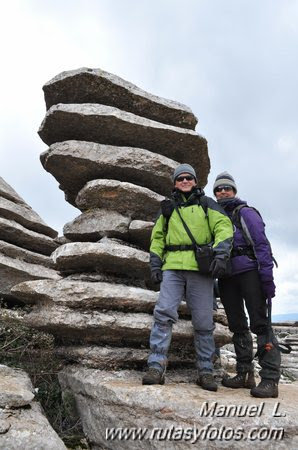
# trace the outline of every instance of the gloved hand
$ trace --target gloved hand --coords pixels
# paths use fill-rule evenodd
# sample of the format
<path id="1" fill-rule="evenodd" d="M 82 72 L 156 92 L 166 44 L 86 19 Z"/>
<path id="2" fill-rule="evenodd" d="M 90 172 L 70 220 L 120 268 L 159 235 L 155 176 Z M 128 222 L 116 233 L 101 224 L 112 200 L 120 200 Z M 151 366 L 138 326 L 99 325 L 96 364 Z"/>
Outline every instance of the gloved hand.
<path id="1" fill-rule="evenodd" d="M 210 269 L 212 273 L 213 278 L 219 278 L 226 274 L 227 268 L 228 259 L 224 258 L 217 258 L 215 257 L 210 266 Z"/>
<path id="2" fill-rule="evenodd" d="M 162 270 L 160 269 L 153 269 L 151 272 L 151 278 L 154 283 L 158 283 L 162 282 L 163 277 L 162 272 Z"/>
<path id="3" fill-rule="evenodd" d="M 267 299 L 270 298 L 270 299 L 274 297 L 275 297 L 275 288 L 276 290 L 275 283 L 272 281 L 274 280 L 272 280 L 268 281 L 262 282 L 262 286 L 264 294 Z"/>

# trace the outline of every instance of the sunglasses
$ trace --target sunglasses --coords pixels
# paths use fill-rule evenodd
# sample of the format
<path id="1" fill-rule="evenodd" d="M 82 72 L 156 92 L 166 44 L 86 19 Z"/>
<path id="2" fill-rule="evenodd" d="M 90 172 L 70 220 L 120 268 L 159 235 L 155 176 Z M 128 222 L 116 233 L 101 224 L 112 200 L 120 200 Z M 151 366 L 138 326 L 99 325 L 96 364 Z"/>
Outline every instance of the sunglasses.
<path id="1" fill-rule="evenodd" d="M 215 191 L 216 192 L 222 192 L 224 190 L 227 192 L 229 192 L 233 190 L 234 189 L 230 186 L 220 186 L 216 188 Z"/>
<path id="2" fill-rule="evenodd" d="M 184 181 L 184 179 L 188 181 L 194 180 L 194 177 L 192 175 L 188 175 L 186 176 L 178 176 L 176 179 L 176 181 L 180 182 Z"/>

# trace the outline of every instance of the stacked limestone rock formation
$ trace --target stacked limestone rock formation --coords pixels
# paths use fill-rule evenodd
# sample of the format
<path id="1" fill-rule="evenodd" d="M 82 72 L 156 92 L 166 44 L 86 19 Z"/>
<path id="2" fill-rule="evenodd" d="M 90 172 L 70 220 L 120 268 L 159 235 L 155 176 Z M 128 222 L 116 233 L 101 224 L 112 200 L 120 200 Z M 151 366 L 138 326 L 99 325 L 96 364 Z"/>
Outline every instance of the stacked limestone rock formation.
<path id="1" fill-rule="evenodd" d="M 205 186 L 209 168 L 207 141 L 193 130 L 197 121 L 190 109 L 181 104 L 150 95 L 124 80 L 100 70 L 81 69 L 60 74 L 44 86 L 45 98 L 48 110 L 38 134 L 50 148 L 41 155 L 42 164 L 58 181 L 67 201 L 76 206 L 82 213 L 73 221 L 64 226 L 64 235 L 70 242 L 59 247 L 52 255 L 55 267 L 64 277 L 61 281 L 43 280 L 24 283 L 14 287 L 13 294 L 34 307 L 26 318 L 27 324 L 54 334 L 59 345 L 58 352 L 68 360 L 103 369 L 118 368 L 144 367 L 148 354 L 148 343 L 152 320 L 152 313 L 158 294 L 150 282 L 149 259 L 149 241 L 154 219 L 160 202 L 172 189 L 171 175 L 179 163 L 188 162 L 196 168 L 200 185 Z M 171 360 L 173 365 L 193 364 L 192 327 L 185 303 L 181 308 L 181 319 L 174 329 Z M 223 345 L 230 340 L 224 317 L 218 314 L 215 335 L 218 345 Z"/>
<path id="2" fill-rule="evenodd" d="M 141 386 L 139 369 L 144 367 L 146 363 L 153 308 L 158 295 L 150 284 L 149 263 L 149 238 L 155 214 L 161 199 L 171 191 L 171 173 L 180 162 L 188 162 L 196 168 L 200 185 L 205 185 L 209 168 L 206 140 L 195 132 L 196 119 L 188 108 L 180 104 L 155 97 L 116 77 L 100 70 L 82 69 L 60 74 L 44 86 L 45 97 L 48 110 L 39 132 L 41 137 L 50 147 L 41 156 L 42 166 L 57 179 L 67 201 L 79 208 L 81 214 L 72 222 L 65 225 L 64 234 L 69 241 L 54 251 L 52 256 L 55 266 L 64 277 L 60 280 L 39 280 L 22 283 L 13 288 L 13 295 L 32 306 L 31 311 L 21 319 L 35 327 L 53 333 L 56 337 L 58 353 L 74 365 L 61 371 L 59 378 L 64 393 L 70 390 L 74 396 L 85 433 L 92 448 L 140 448 L 140 442 L 128 439 L 107 441 L 105 433 L 107 427 L 145 427 L 151 430 L 158 425 L 164 431 L 183 428 L 196 430 L 212 424 L 219 430 L 228 426 L 230 430 L 238 429 L 239 421 L 245 432 L 249 431 L 249 424 L 259 427 L 271 421 L 275 399 L 268 399 L 269 407 L 261 417 L 253 417 L 250 423 L 246 417 L 204 417 L 200 413 L 203 402 L 220 400 L 223 407 L 240 403 L 255 406 L 255 400 L 249 399 L 247 390 L 238 393 L 222 387 L 215 393 L 204 391 L 194 384 L 195 372 L 187 367 L 193 367 L 192 327 L 185 303 L 180 307 L 180 319 L 174 328 L 169 367 L 176 367 L 166 375 L 170 386 Z M 297 448 L 297 432 L 295 406 L 291 406 L 289 399 L 295 399 L 295 386 L 291 385 L 289 391 L 282 391 L 282 407 L 286 414 L 272 422 L 274 426 L 281 425 L 288 437 L 286 448 Z M 216 316 L 215 338 L 219 347 L 231 341 L 224 315 L 219 312 Z M 168 439 L 152 440 L 144 438 L 141 448 L 169 448 Z M 169 446 L 183 449 L 190 448 L 188 440 L 174 441 Z M 231 439 L 221 440 L 221 446 L 231 448 Z M 247 448 L 245 439 L 236 442 L 237 448 Z M 210 439 L 206 445 L 211 448 L 218 447 L 218 442 Z"/>
<path id="3" fill-rule="evenodd" d="M 38 214 L 32 210 L 18 194 L 0 176 L 0 268 L 0 297 L 5 298 L 8 302 L 14 297 L 11 293 L 11 288 L 15 285 L 24 281 L 45 278 L 56 280 L 60 278 L 58 274 L 53 268 L 53 263 L 50 257 L 51 253 L 60 245 L 53 239 L 57 236 L 57 232 L 45 224 Z"/>

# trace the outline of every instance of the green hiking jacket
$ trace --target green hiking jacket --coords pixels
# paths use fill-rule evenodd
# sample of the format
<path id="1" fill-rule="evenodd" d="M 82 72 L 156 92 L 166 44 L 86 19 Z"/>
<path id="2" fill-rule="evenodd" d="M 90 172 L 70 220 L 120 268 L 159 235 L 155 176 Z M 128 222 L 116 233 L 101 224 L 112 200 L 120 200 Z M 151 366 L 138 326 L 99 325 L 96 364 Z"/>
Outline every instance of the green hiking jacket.
<path id="1" fill-rule="evenodd" d="M 187 200 L 181 193 L 175 194 L 176 200 L 179 206 L 179 212 L 188 226 L 198 245 L 212 243 L 215 256 L 225 258 L 229 258 L 232 245 L 233 231 L 232 223 L 222 208 L 211 197 L 205 197 L 207 205 L 207 218 L 202 206 L 199 204 L 200 190 L 195 190 Z M 186 231 L 176 210 L 174 209 L 168 220 L 160 211 L 151 234 L 150 259 L 151 269 L 162 268 L 162 270 L 190 270 L 199 271 L 193 250 L 173 251 L 165 251 L 165 245 L 190 245 L 192 242 Z"/>

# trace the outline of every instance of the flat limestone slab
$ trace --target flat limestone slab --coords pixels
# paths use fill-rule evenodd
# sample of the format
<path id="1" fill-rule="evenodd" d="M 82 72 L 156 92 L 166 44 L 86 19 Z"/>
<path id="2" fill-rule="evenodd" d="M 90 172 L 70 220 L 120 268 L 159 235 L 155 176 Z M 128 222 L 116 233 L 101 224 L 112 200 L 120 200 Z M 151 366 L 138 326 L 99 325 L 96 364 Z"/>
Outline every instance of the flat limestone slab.
<path id="1" fill-rule="evenodd" d="M 11 290 L 12 287 L 22 282 L 32 280 L 48 278 L 57 280 L 61 278 L 56 271 L 50 268 L 47 268 L 38 264 L 33 264 L 20 260 L 6 256 L 0 253 L 0 295 L 8 299 L 12 297 Z"/>
<path id="2" fill-rule="evenodd" d="M 49 306 L 41 305 L 38 307 L 33 308 L 31 312 L 19 318 L 13 316 L 14 320 L 20 321 L 31 327 L 51 333 L 61 342 L 69 344 L 100 344 L 138 348 L 142 346 L 148 347 L 149 337 L 153 319 L 151 315 L 143 313 L 132 313 L 116 311 L 103 311 L 79 309 L 75 310 L 64 306 L 56 305 Z M 173 326 L 173 336 L 171 348 L 177 351 L 182 351 L 181 346 L 183 346 L 183 351 L 193 347 L 193 328 L 190 321 L 181 319 Z M 226 326 L 216 323 L 214 334 L 215 341 L 218 346 L 221 346 L 231 342 L 231 335 Z M 10 314 L 8 310 L 0 311 L 1 314 Z"/>
<path id="3" fill-rule="evenodd" d="M 148 357 L 150 353 L 149 349 L 143 349 L 112 347 L 107 346 L 103 347 L 93 345 L 95 346 L 75 346 L 57 347 L 55 352 L 58 357 L 63 358 L 66 362 L 80 364 L 84 366 L 106 370 L 133 369 L 146 369 Z M 187 355 L 183 354 L 174 354 L 171 352 L 169 356 L 168 366 L 169 368 L 178 367 L 194 367 L 194 354 Z"/>
<path id="4" fill-rule="evenodd" d="M 4 450 L 67 450 L 67 449 L 63 442 L 51 426 L 45 416 L 39 403 L 33 401 L 28 408 L 8 409 L 0 410 L 0 448 Z"/>
<path id="5" fill-rule="evenodd" d="M 26 204 L 25 202 L 9 184 L 1 177 L 0 178 L 0 196 L 14 202 L 15 203 L 22 204 Z"/>
<path id="6" fill-rule="evenodd" d="M 110 210 L 115 210 L 119 213 L 124 214 L 132 219 L 150 221 L 154 220 L 160 207 L 160 203 L 164 197 L 146 188 L 126 182 L 121 182 L 117 180 L 101 179 L 97 179 L 89 182 L 81 189 L 76 198 L 76 204 L 82 211 L 94 208 L 102 208 Z"/>
<path id="7" fill-rule="evenodd" d="M 100 282 L 105 282 L 113 284 L 124 284 L 124 285 L 157 291 L 157 289 L 152 289 L 145 284 L 145 280 L 141 279 L 126 277 L 125 274 L 113 274 L 109 273 L 109 274 L 101 272 L 76 272 L 68 274 L 64 279 L 68 281 L 77 281 Z"/>
<path id="8" fill-rule="evenodd" d="M 165 385 L 141 386 L 142 372 L 128 371 L 109 372 L 78 367 L 71 367 L 59 373 L 59 380 L 64 389 L 69 389 L 76 398 L 78 410 L 82 421 L 85 434 L 93 444 L 103 448 L 134 449 L 145 449 L 174 449 L 180 450 L 198 448 L 206 450 L 222 448 L 231 449 L 246 449 L 252 446 L 257 449 L 296 449 L 298 445 L 297 411 L 298 391 L 298 383 L 280 386 L 280 395 L 278 399 L 257 399 L 250 396 L 248 390 L 243 389 L 233 390 L 220 386 L 217 392 L 204 391 L 186 376 L 184 384 L 181 374 L 172 373 L 167 376 Z M 144 432 L 143 438 L 111 439 L 112 428 Z"/>
<path id="9" fill-rule="evenodd" d="M 0 408 L 11 407 L 21 407 L 30 404 L 34 397 L 33 388 L 32 384 L 29 377 L 23 370 L 10 368 L 4 365 L 0 365 Z"/>
<path id="10" fill-rule="evenodd" d="M 50 145 L 56 142 L 63 142 L 71 139 L 83 141 L 95 142 L 108 145 L 136 147 L 146 149 L 165 156 L 181 163 L 189 163 L 195 168 L 199 179 L 198 184 L 205 187 L 210 168 L 210 164 L 206 139 L 191 130 L 166 125 L 108 106 L 92 104 L 60 104 L 51 107 L 46 114 L 38 132 L 41 138 L 46 144 Z"/>
<path id="11" fill-rule="evenodd" d="M 104 282 L 72 281 L 62 279 L 58 281 L 50 280 L 41 280 L 22 283 L 13 287 L 12 292 L 15 297 L 26 303 L 33 304 L 41 304 L 49 306 L 67 306 L 68 308 L 84 310 L 115 310 L 129 312 L 143 312 L 152 313 L 155 304 L 158 297 L 158 293 L 150 290 L 119 284 L 113 284 Z M 186 314 L 186 306 L 184 308 Z"/>
<path id="12" fill-rule="evenodd" d="M 149 254 L 140 250 L 113 242 L 112 240 L 107 239 L 103 242 L 95 243 L 82 243 L 78 242 L 65 244 L 61 246 L 52 254 L 52 258 L 55 264 L 56 269 L 62 271 L 76 271 L 83 272 L 84 270 L 95 271 L 99 271 L 124 274 L 138 278 L 150 278 L 149 259 Z"/>
<path id="13" fill-rule="evenodd" d="M 60 245 L 48 236 L 34 231 L 29 230 L 22 225 L 13 220 L 10 220 L 0 217 L 0 235 L 3 240 L 34 252 L 40 253 L 45 255 L 49 255 Z"/>
<path id="14" fill-rule="evenodd" d="M 47 235 L 54 238 L 58 235 L 57 231 L 53 230 L 51 227 L 47 226 L 37 213 L 32 210 L 32 208 L 25 204 L 15 203 L 12 201 L 0 196 L 0 217 L 3 217 L 7 219 L 13 220 L 22 225 L 30 230 Z"/>
<path id="15" fill-rule="evenodd" d="M 0 254 L 7 257 L 12 258 L 32 264 L 37 264 L 45 267 L 52 268 L 54 266 L 53 262 L 49 256 L 44 255 L 34 252 L 28 250 L 7 242 L 0 240 Z"/>
<path id="16" fill-rule="evenodd" d="M 192 112 L 190 108 L 180 103 L 153 95 L 139 88 L 133 84 L 113 74 L 104 71 L 100 69 L 80 68 L 80 69 L 62 72 L 46 83 L 43 87 L 47 109 L 53 105 L 59 103 L 97 103 L 116 107 L 126 111 L 158 121 L 176 126 L 194 129 L 197 123 L 197 119 Z"/>
<path id="17" fill-rule="evenodd" d="M 53 175 L 60 184 L 60 188 L 65 192 L 66 200 L 75 206 L 75 199 L 78 193 L 88 181 L 95 179 L 103 178 L 116 179 L 120 181 L 133 183 L 150 189 L 163 195 L 169 195 L 172 189 L 172 181 L 171 177 L 175 169 L 179 163 L 167 157 L 140 148 L 112 146 L 83 141 L 68 140 L 70 141 L 60 142 L 51 145 L 49 149 L 41 154 L 40 158 L 43 166 L 47 171 Z"/>
<path id="18" fill-rule="evenodd" d="M 0 449 L 25 450 L 61 450 L 66 449 L 65 445 L 50 425 L 43 413 L 39 404 L 33 401 L 35 396 L 32 384 L 28 375 L 22 370 L 0 365 Z"/>
<path id="19" fill-rule="evenodd" d="M 113 238 L 126 239 L 128 236 L 129 225 L 131 220 L 130 218 L 116 211 L 96 208 L 86 211 L 64 226 L 63 231 L 64 236 L 71 241 L 97 241 L 104 237 L 109 237 Z"/>
<path id="20" fill-rule="evenodd" d="M 151 290 L 130 286 L 101 281 L 80 281 L 64 279 L 58 280 L 42 280 L 23 282 L 13 287 L 11 291 L 14 296 L 25 303 L 32 304 L 50 306 L 64 306 L 69 308 L 89 311 L 94 310 L 99 310 L 103 311 L 112 310 L 127 312 L 143 312 L 152 314 L 155 305 L 158 298 L 159 293 Z M 179 316 L 183 318 L 190 318 L 190 312 L 185 302 L 182 302 L 179 308 Z M 222 324 L 227 325 L 226 317 L 223 311 L 214 312 L 214 321 Z"/>

